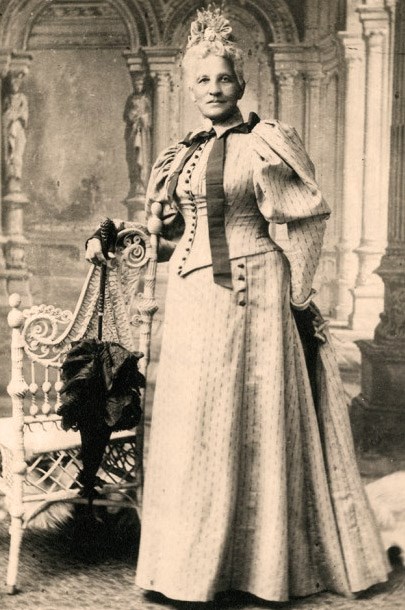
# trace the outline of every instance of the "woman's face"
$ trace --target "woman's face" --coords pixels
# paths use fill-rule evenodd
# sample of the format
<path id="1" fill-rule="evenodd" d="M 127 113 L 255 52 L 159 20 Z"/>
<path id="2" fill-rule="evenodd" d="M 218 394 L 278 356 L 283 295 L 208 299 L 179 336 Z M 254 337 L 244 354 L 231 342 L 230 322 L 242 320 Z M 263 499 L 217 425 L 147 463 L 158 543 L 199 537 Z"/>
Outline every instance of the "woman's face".
<path id="1" fill-rule="evenodd" d="M 197 105 L 203 116 L 215 122 L 224 120 L 232 114 L 237 105 L 238 100 L 243 96 L 243 90 L 238 81 L 231 63 L 227 58 L 210 54 L 205 58 L 196 60 L 194 64 L 194 73 L 190 87 L 192 99 Z"/>

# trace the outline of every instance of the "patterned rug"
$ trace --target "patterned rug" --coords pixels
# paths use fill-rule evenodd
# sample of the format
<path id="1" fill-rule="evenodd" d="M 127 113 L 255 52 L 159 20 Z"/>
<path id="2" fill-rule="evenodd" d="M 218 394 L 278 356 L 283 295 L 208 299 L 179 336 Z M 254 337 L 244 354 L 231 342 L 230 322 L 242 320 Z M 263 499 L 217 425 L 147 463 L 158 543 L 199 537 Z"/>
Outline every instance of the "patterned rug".
<path id="1" fill-rule="evenodd" d="M 133 520 L 127 527 L 122 517 L 110 516 L 108 521 L 94 523 L 82 518 L 76 519 L 59 531 L 27 530 L 24 537 L 19 574 L 20 592 L 13 596 L 7 596 L 4 583 L 7 565 L 8 545 L 7 519 L 0 523 L 0 570 L 3 582 L 0 589 L 0 609 L 5 610 L 86 610 L 170 610 L 175 608 L 185 610 L 215 610 L 236 608 L 249 610 L 281 608 L 289 610 L 403 610 L 405 606 L 405 569 L 399 564 L 392 572 L 388 583 L 377 586 L 355 601 L 328 594 L 324 594 L 283 604 L 271 604 L 240 594 L 229 595 L 211 604 L 174 603 L 162 597 L 146 597 L 134 585 L 138 532 Z"/>

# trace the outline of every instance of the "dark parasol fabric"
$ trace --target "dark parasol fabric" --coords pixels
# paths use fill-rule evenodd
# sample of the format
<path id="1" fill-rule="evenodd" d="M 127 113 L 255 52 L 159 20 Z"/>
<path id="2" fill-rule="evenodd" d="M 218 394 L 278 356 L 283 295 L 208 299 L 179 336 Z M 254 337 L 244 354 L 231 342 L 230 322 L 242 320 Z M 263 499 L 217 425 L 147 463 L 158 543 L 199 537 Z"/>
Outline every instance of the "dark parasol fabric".
<path id="1" fill-rule="evenodd" d="M 142 415 L 140 390 L 145 386 L 145 378 L 138 368 L 138 360 L 142 357 L 141 353 L 132 353 L 118 343 L 102 341 L 97 339 L 85 339 L 73 345 L 62 366 L 62 378 L 64 385 L 61 393 L 64 397 L 63 402 L 58 411 L 62 418 L 62 426 L 65 430 L 74 429 L 80 432 L 82 444 L 81 455 L 83 467 L 78 480 L 83 486 L 82 495 L 90 498 L 93 494 L 97 479 L 96 475 L 112 432 L 132 428 L 138 424 Z"/>
<path id="2" fill-rule="evenodd" d="M 100 291 L 97 305 L 98 323 L 98 339 L 83 339 L 73 344 L 62 366 L 62 379 L 64 383 L 61 393 L 64 399 L 58 413 L 62 418 L 62 426 L 65 430 L 74 429 L 80 432 L 82 445 L 81 456 L 83 466 L 78 478 L 79 483 L 83 486 L 82 495 L 88 497 L 91 503 L 97 481 L 97 472 L 101 464 L 105 450 L 112 432 L 132 428 L 138 424 L 142 416 L 140 390 L 145 387 L 145 379 L 138 369 L 138 360 L 144 355 L 136 352 L 132 353 L 118 343 L 102 341 L 106 278 L 107 278 L 107 265 L 103 264 L 100 270 Z M 117 237 L 117 230 L 113 221 L 105 217 L 94 237 L 99 238 L 104 256 L 108 260 L 108 254 L 114 250 Z"/>

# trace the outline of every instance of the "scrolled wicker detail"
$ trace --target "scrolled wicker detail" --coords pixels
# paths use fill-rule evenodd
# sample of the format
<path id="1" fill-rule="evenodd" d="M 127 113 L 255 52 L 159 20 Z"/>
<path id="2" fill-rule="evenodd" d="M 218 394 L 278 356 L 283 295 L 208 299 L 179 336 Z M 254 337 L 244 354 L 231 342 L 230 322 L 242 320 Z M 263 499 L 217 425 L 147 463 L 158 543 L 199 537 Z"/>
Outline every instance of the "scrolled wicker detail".
<path id="1" fill-rule="evenodd" d="M 126 229 L 120 233 L 117 243 L 117 252 L 122 258 L 122 264 L 131 268 L 140 268 L 147 264 L 150 257 L 150 249 L 149 236 L 141 225 L 139 225 L 129 229 Z"/>

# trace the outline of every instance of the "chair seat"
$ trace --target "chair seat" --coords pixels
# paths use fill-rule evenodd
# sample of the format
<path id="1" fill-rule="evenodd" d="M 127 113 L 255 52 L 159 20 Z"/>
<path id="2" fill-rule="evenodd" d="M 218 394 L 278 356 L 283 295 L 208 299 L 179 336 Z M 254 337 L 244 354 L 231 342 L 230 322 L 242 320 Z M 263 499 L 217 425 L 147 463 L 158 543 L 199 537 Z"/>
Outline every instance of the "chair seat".
<path id="1" fill-rule="evenodd" d="M 30 459 L 33 456 L 56 451 L 71 449 L 76 447 L 80 447 L 81 443 L 80 433 L 72 430 L 66 431 L 60 428 L 60 419 L 52 420 L 39 420 L 25 424 L 24 435 L 24 446 L 26 459 Z M 10 449 L 14 448 L 13 447 L 14 434 L 12 417 L 0 418 L 0 445 Z M 111 437 L 111 441 L 133 438 L 134 436 L 134 430 L 125 430 L 118 432 L 114 432 Z"/>

